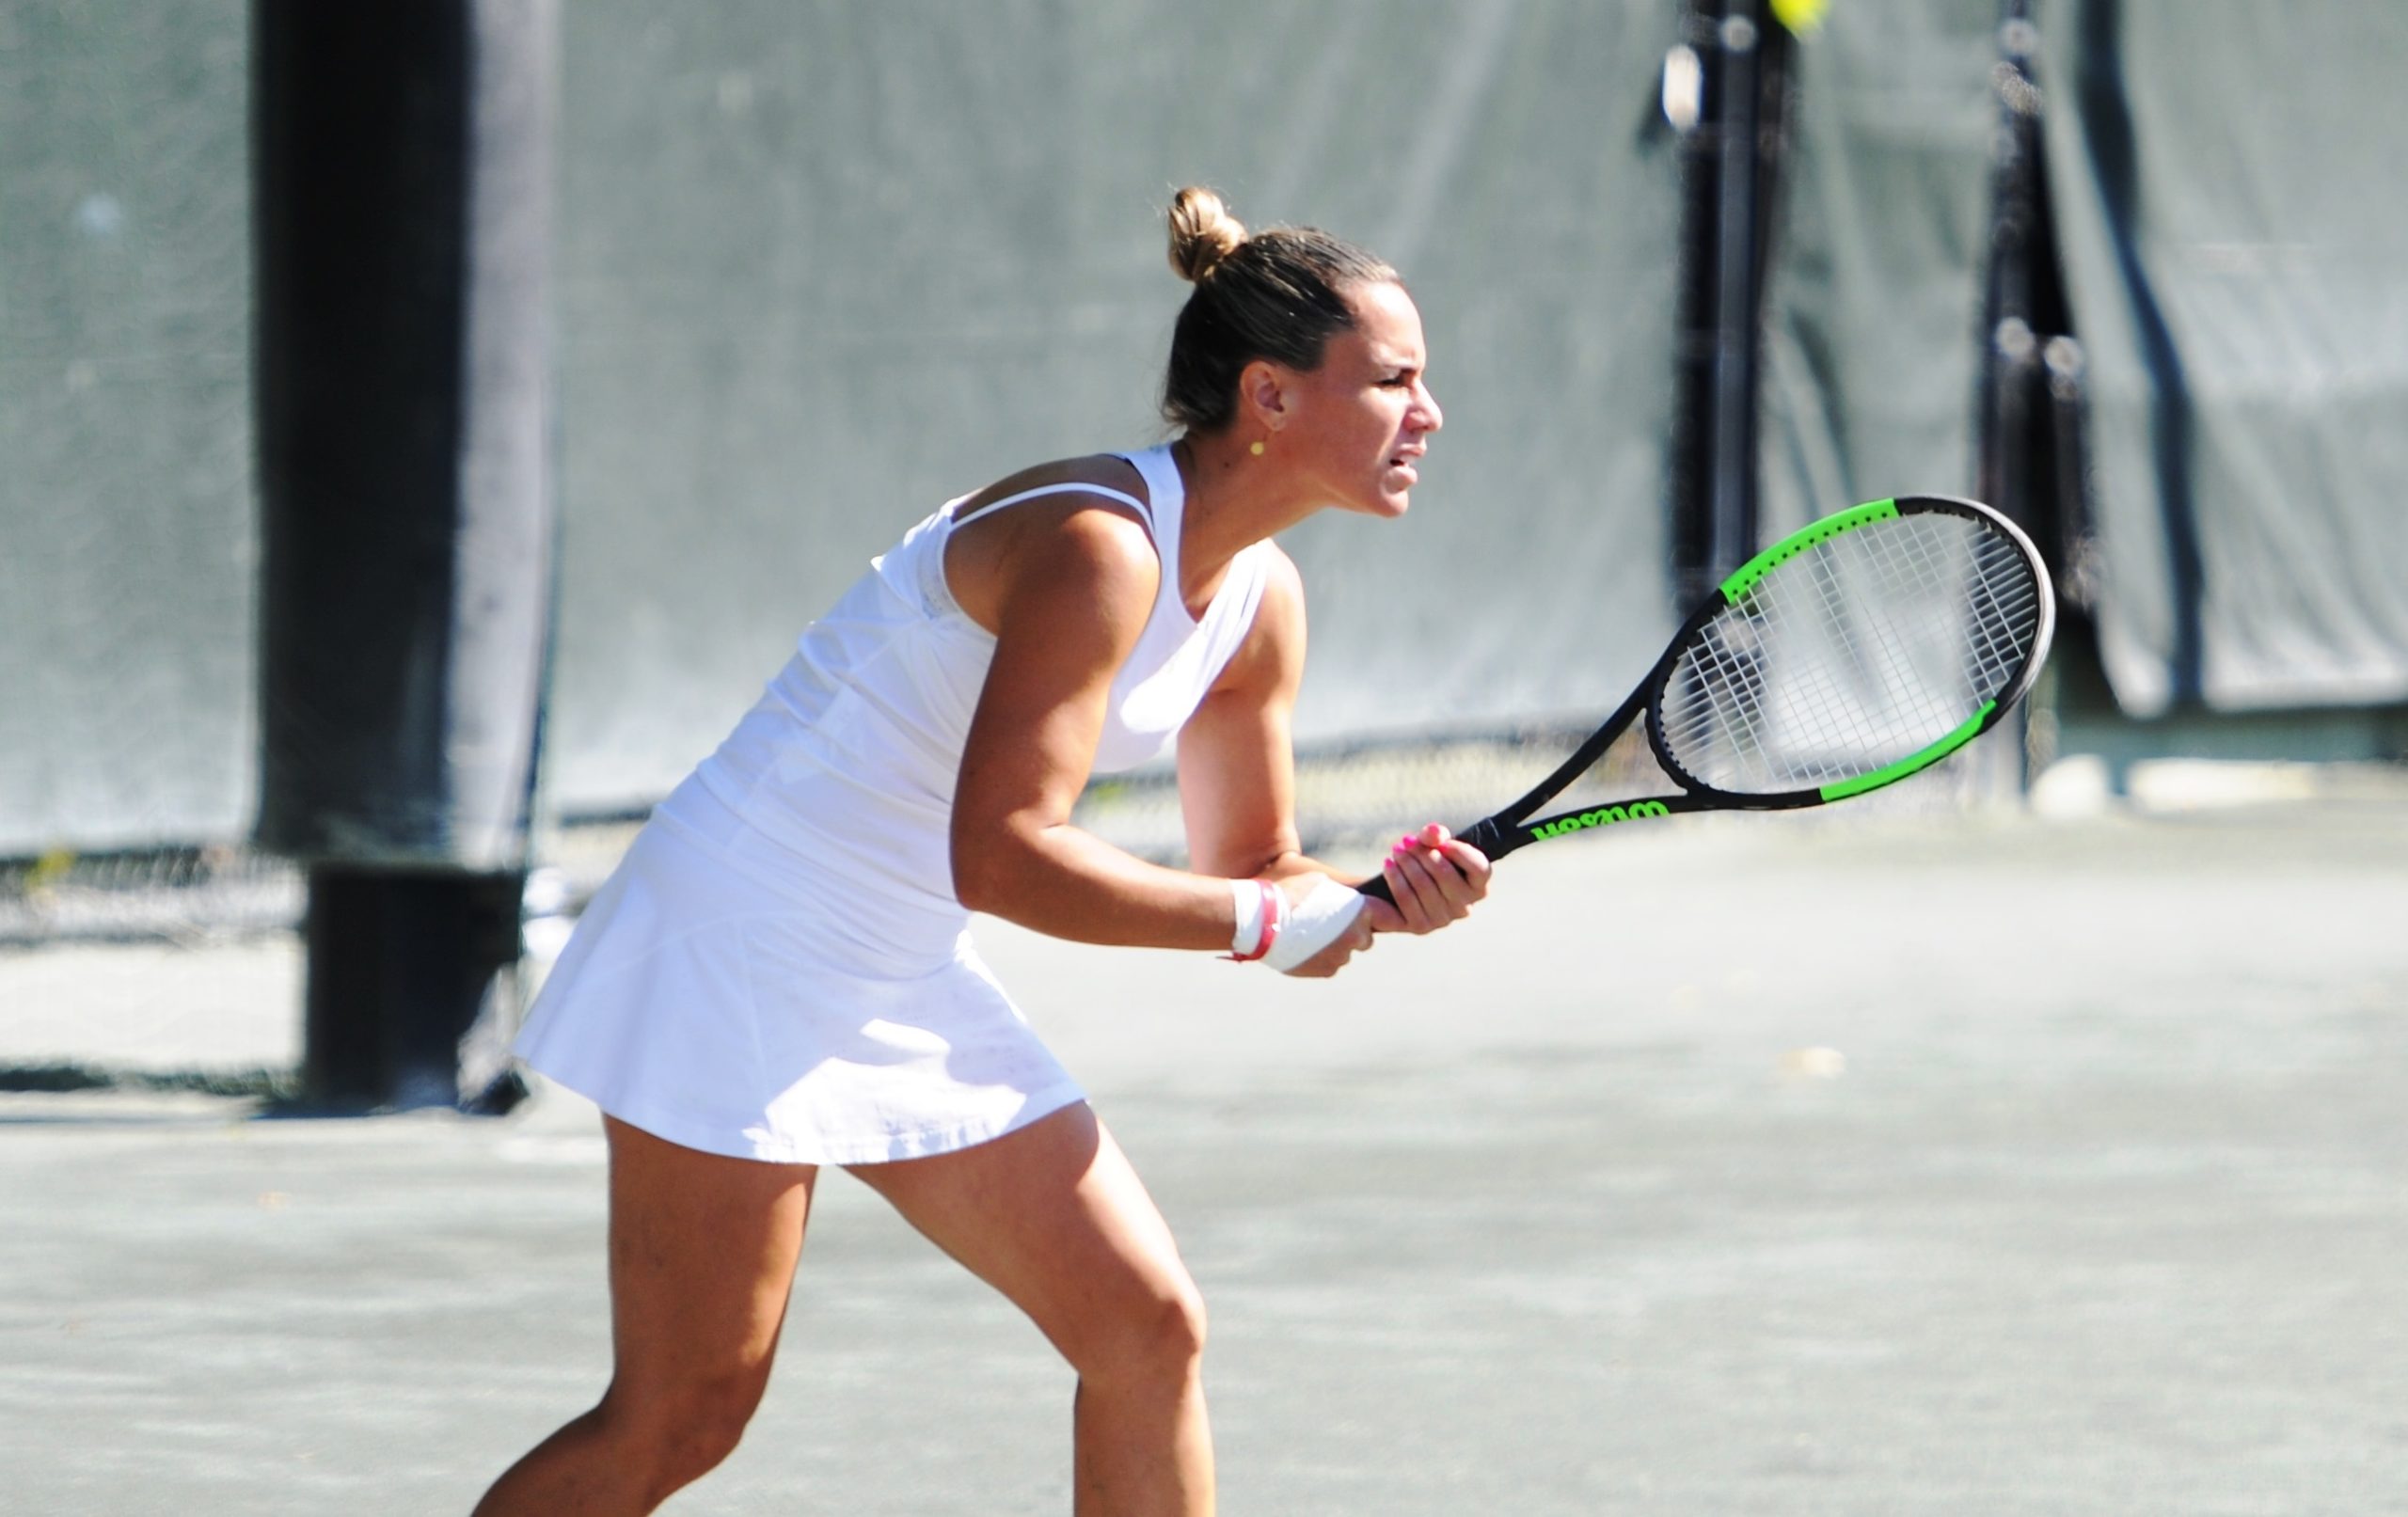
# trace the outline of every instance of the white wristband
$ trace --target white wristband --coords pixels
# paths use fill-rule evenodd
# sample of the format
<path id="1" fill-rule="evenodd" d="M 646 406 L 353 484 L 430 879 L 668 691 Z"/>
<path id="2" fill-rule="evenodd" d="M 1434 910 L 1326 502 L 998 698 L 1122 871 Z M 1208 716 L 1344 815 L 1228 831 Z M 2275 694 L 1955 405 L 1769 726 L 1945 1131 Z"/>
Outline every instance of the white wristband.
<path id="1" fill-rule="evenodd" d="M 1359 892 L 1322 876 L 1303 901 L 1291 907 L 1289 918 L 1263 961 L 1282 973 L 1292 972 L 1339 939 L 1366 907 L 1366 898 Z"/>
<path id="2" fill-rule="evenodd" d="M 1254 878 L 1229 880 L 1235 908 L 1235 929 L 1231 945 L 1231 955 L 1242 959 L 1249 959 L 1256 956 L 1261 945 L 1265 923 L 1264 896 Z"/>

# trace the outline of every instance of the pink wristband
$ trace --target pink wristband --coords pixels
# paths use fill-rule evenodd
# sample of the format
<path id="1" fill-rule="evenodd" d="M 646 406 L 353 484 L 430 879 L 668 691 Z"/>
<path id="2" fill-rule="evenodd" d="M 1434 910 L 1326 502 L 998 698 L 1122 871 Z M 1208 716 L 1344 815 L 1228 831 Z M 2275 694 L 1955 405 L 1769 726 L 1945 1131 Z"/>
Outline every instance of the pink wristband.
<path id="1" fill-rule="evenodd" d="M 1233 953 L 1228 956 L 1235 962 L 1251 962 L 1260 959 L 1271 951 L 1285 922 L 1286 912 L 1285 897 L 1272 882 L 1258 879 L 1254 882 L 1261 893 L 1262 904 L 1262 924 L 1259 938 L 1252 950 L 1245 953 Z"/>

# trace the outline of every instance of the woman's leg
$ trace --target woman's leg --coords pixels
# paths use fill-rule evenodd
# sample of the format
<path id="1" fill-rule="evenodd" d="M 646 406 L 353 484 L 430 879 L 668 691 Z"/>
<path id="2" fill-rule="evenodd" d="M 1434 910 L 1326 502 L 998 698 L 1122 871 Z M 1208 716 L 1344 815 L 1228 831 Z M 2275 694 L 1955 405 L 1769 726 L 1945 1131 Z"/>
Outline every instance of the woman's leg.
<path id="1" fill-rule="evenodd" d="M 1083 1102 L 988 1144 L 943 1156 L 854 1167 L 853 1171 L 925 1234 L 1024 1310 L 1078 1372 L 1074 1412 L 1076 1512 L 1081 1517 L 1203 1517 L 1213 1509 L 1212 1459 L 1199 1372 L 1205 1323 L 1200 1301 L 1165 1225 L 1128 1161 Z"/>
<path id="2" fill-rule="evenodd" d="M 799 1257 L 816 1171 L 814 1167 L 744 1161 L 688 1149 L 606 1116 L 610 1153 L 609 1264 L 612 1308 L 614 1374 L 601 1403 L 551 1435 L 501 1477 L 476 1509 L 476 1516 L 647 1513 L 732 1452 L 765 1388 Z"/>

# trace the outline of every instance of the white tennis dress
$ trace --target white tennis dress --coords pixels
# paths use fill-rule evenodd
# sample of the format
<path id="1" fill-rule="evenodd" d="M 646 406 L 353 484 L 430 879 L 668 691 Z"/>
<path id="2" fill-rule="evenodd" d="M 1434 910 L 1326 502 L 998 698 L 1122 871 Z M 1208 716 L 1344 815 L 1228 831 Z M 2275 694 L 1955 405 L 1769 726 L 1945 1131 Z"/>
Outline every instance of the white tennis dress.
<path id="1" fill-rule="evenodd" d="M 974 952 L 951 882 L 948 832 L 958 764 L 995 641 L 954 603 L 942 565 L 958 498 L 913 528 L 801 636 L 797 652 L 730 735 L 657 809 L 586 912 L 533 1005 L 515 1050 L 531 1067 L 625 1121 L 688 1147 L 764 1161 L 848 1164 L 936 1154 L 990 1140 L 1084 1097 Z M 1267 577 L 1268 543 L 1242 551 L 1200 622 L 1188 616 L 1178 586 L 1183 485 L 1166 447 L 1126 456 L 1145 480 L 1147 500 L 1082 483 L 1040 487 L 994 503 L 977 514 L 1070 490 L 1122 500 L 1145 517 L 1161 562 L 1161 591 L 1139 642 L 1113 683 L 1095 770 L 1126 770 L 1162 753 L 1248 633 Z"/>

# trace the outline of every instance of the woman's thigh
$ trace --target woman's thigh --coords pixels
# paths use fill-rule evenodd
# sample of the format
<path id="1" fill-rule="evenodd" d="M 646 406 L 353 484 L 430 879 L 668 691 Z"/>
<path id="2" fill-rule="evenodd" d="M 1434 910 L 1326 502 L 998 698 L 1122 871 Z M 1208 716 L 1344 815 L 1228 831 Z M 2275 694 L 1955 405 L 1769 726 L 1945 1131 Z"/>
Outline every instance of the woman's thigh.
<path id="1" fill-rule="evenodd" d="M 624 1397 L 766 1378 L 784 1317 L 816 1177 L 816 1167 L 735 1159 L 683 1147 L 606 1116 L 610 1159 L 609 1247 L 614 1344 L 613 1395 Z"/>
<path id="2" fill-rule="evenodd" d="M 1128 1338 L 1133 1327 L 1149 1336 L 1165 1327 L 1201 1335 L 1201 1310 L 1170 1231 L 1129 1162 L 1089 1107 L 1083 1101 L 993 1141 L 949 1154 L 850 1168 L 922 1233 L 1022 1308 L 1071 1363 L 1085 1370 Z"/>

